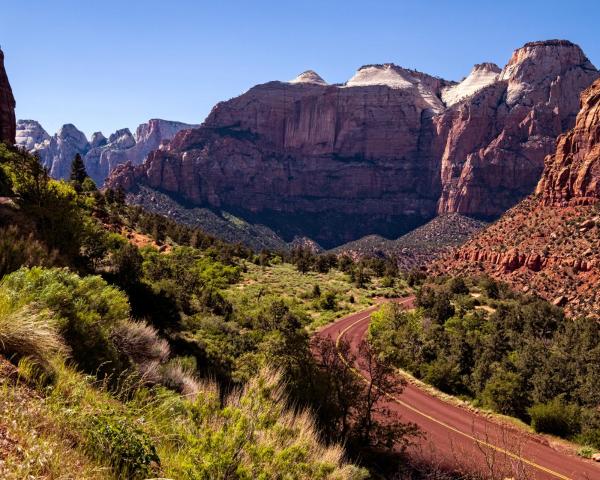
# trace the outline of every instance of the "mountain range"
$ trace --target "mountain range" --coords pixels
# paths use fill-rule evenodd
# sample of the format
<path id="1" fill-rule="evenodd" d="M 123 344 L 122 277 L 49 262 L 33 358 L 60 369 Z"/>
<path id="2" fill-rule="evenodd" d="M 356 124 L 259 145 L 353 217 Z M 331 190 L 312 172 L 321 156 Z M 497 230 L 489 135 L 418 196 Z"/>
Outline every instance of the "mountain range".
<path id="1" fill-rule="evenodd" d="M 228 212 L 252 224 L 264 224 L 287 242 L 296 237 L 309 237 L 328 249 L 374 233 L 393 239 L 423 224 L 439 214 L 457 213 L 486 220 L 494 219 L 533 191 L 543 170 L 545 156 L 555 150 L 557 136 L 573 126 L 579 106 L 579 94 L 600 75 L 579 47 L 563 39 L 529 43 L 516 50 L 503 69 L 489 63 L 478 64 L 462 82 L 453 82 L 391 64 L 366 65 L 344 84 L 328 85 L 317 73 L 309 71 L 288 82 L 274 81 L 254 87 L 236 98 L 217 104 L 200 127 L 180 132 L 163 148 L 150 153 L 145 164 L 120 166 L 112 173 L 107 185 L 138 193 L 140 186 L 165 193 L 184 207 L 205 207 Z"/>
<path id="2" fill-rule="evenodd" d="M 88 174 L 101 187 L 109 173 L 119 165 L 130 162 L 133 166 L 143 163 L 150 152 L 159 148 L 181 130 L 196 127 L 186 123 L 156 119 L 152 119 L 145 123 L 139 125 L 134 135 L 128 128 L 118 130 L 107 138 L 100 132 L 94 133 L 90 139 L 72 124 L 65 124 L 55 135 L 50 136 L 36 120 L 19 120 L 16 125 L 16 144 L 39 155 L 43 164 L 54 178 L 63 179 L 69 176 L 72 161 L 77 153 L 83 157 Z"/>

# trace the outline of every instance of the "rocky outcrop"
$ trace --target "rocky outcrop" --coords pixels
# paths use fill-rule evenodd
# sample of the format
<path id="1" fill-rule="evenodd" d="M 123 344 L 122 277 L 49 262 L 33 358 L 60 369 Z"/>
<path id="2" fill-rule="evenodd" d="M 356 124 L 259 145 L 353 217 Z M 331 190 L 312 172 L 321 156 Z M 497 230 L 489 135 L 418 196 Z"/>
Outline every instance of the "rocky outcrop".
<path id="1" fill-rule="evenodd" d="M 497 81 L 499 75 L 501 70 L 495 63 L 483 63 L 481 64 L 476 64 L 469 75 L 460 82 L 454 85 L 444 88 L 441 95 L 442 100 L 447 106 L 451 106 L 471 96 L 483 88 Z"/>
<path id="2" fill-rule="evenodd" d="M 39 150 L 44 148 L 50 143 L 50 137 L 38 121 L 32 120 L 18 120 L 16 127 L 16 139 L 15 143 L 19 146 L 29 151 Z"/>
<path id="3" fill-rule="evenodd" d="M 562 204 L 568 202 L 594 202 L 600 198 L 600 79 L 583 93 L 581 99 L 581 109 L 576 121 L 574 129 L 559 138 L 555 154 L 546 159 L 544 174 L 536 190 L 546 204 Z"/>
<path id="4" fill-rule="evenodd" d="M 546 158 L 544 171 L 536 189 L 536 193 L 508 211 L 495 223 L 477 235 L 433 266 L 432 270 L 437 273 L 487 274 L 507 282 L 526 291 L 531 291 L 565 308 L 570 315 L 585 315 L 600 319 L 600 218 L 597 207 L 600 196 L 600 150 L 598 143 L 600 136 L 600 79 L 581 95 L 581 108 L 573 129 L 559 138 L 556 152 Z"/>
<path id="5" fill-rule="evenodd" d="M 435 155 L 441 157 L 441 175 L 442 191 L 438 206 L 438 213 L 456 212 L 483 218 L 495 218 L 534 190 L 544 167 L 544 157 L 554 151 L 558 135 L 573 125 L 579 102 L 579 94 L 598 77 L 598 72 L 576 45 L 565 41 L 530 42 L 515 52 L 494 83 L 480 90 L 468 101 L 462 102 L 436 118 L 437 142 Z"/>
<path id="6" fill-rule="evenodd" d="M 15 108 L 16 104 L 4 65 L 4 54 L 2 50 L 0 50 L 0 142 L 4 142 L 11 145 L 15 143 L 16 126 L 15 113 Z"/>
<path id="7" fill-rule="evenodd" d="M 502 71 L 493 64 L 478 64 L 467 78 L 458 84 L 391 64 L 365 65 L 344 85 L 328 85 L 314 71 L 305 72 L 291 82 L 272 82 L 254 87 L 241 96 L 217 105 L 199 129 L 178 134 L 169 146 L 151 154 L 143 167 L 122 169 L 111 177 L 110 185 L 132 188 L 141 183 L 189 203 L 227 209 L 268 225 L 289 242 L 295 236 L 310 236 L 327 248 L 373 233 L 394 238 L 440 214 L 455 212 L 476 217 L 494 218 L 533 191 L 542 171 L 544 156 L 554 150 L 556 136 L 573 125 L 578 106 L 578 96 L 599 74 L 578 46 L 562 40 L 530 43 L 517 50 Z"/>
<path id="8" fill-rule="evenodd" d="M 31 120 L 19 120 L 17 127 L 16 144 L 30 151 L 38 153 L 44 165 L 48 168 L 51 175 L 56 178 L 66 178 L 70 174 L 71 162 L 76 154 L 82 155 L 88 173 L 98 185 L 102 185 L 107 176 L 116 166 L 129 162 L 136 166 L 143 163 L 149 152 L 159 148 L 164 142 L 168 142 L 178 132 L 184 129 L 196 127 L 195 125 L 157 119 L 153 119 L 148 122 L 140 125 L 134 135 L 127 129 L 118 130 L 107 138 L 100 132 L 95 132 L 89 142 L 85 134 L 70 124 L 64 126 L 51 138 L 38 122 Z"/>
<path id="9" fill-rule="evenodd" d="M 39 154 L 43 165 L 48 169 L 51 176 L 55 178 L 68 178 L 70 171 L 72 162 L 76 154 L 85 155 L 89 149 L 89 143 L 84 133 L 79 130 L 72 124 L 66 124 L 55 134 L 45 146 L 35 151 Z"/>

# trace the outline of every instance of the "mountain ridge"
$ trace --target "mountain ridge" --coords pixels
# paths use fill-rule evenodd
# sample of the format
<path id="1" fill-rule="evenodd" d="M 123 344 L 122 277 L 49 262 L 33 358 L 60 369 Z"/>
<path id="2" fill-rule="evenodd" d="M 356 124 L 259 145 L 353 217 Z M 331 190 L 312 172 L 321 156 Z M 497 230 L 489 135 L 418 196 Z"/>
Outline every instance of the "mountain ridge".
<path id="1" fill-rule="evenodd" d="M 345 84 L 271 82 L 253 87 L 240 96 L 216 105 L 200 128 L 178 134 L 166 148 L 151 153 L 145 165 L 117 167 L 107 182 L 109 186 L 133 190 L 142 184 L 195 205 L 236 210 L 249 221 L 266 224 L 287 242 L 296 236 L 308 236 L 328 249 L 373 233 L 395 239 L 440 214 L 453 213 L 489 220 L 497 217 L 534 190 L 543 169 L 543 158 L 555 148 L 556 137 L 573 125 L 578 108 L 578 96 L 599 74 L 580 48 L 568 41 L 533 42 L 517 49 L 501 73 L 487 65 L 495 81 L 481 80 L 468 95 L 449 107 L 442 102 L 442 90 L 458 84 L 391 64 L 365 65 Z"/>
<path id="2" fill-rule="evenodd" d="M 172 139 L 175 134 L 184 129 L 196 127 L 195 125 L 160 119 L 151 119 L 147 122 L 139 125 L 133 135 L 128 128 L 119 129 L 107 138 L 100 132 L 95 132 L 90 139 L 72 124 L 64 124 L 55 135 L 50 136 L 36 120 L 19 120 L 16 125 L 16 141 L 12 142 L 32 153 L 38 153 L 43 164 L 54 178 L 64 179 L 68 177 L 73 158 L 77 153 L 82 156 L 90 177 L 99 185 L 103 184 L 110 172 L 118 165 L 129 162 L 135 165 L 141 164 L 150 152 L 161 147 L 163 143 Z"/>

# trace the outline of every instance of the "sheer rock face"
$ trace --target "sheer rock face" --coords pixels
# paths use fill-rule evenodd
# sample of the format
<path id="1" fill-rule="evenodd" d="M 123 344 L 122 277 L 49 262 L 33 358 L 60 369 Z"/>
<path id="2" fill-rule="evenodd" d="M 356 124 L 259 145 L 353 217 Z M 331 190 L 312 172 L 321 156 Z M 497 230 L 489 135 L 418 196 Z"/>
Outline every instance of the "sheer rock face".
<path id="1" fill-rule="evenodd" d="M 578 115 L 573 129 L 559 138 L 555 154 L 546 158 L 544 172 L 536 191 L 543 199 L 546 204 L 563 204 L 567 202 L 576 203 L 594 202 L 600 198 L 600 79 L 581 95 L 581 109 Z"/>
<path id="2" fill-rule="evenodd" d="M 4 66 L 4 53 L 0 49 L 0 141 L 11 145 L 15 143 L 16 128 L 15 109 L 16 104 L 8 78 Z"/>
<path id="3" fill-rule="evenodd" d="M 534 190 L 544 167 L 544 157 L 555 150 L 555 137 L 573 125 L 579 102 L 579 94 L 598 77 L 598 72 L 576 45 L 565 41 L 530 42 L 515 52 L 494 83 L 435 118 L 438 142 L 436 155 L 441 159 L 441 182 L 443 186 L 438 206 L 438 213 L 456 212 L 484 218 L 495 218 Z"/>
<path id="4" fill-rule="evenodd" d="M 432 135 L 431 106 L 421 97 L 416 101 L 417 87 L 405 89 L 376 84 L 343 88 L 309 83 L 298 84 L 272 82 L 252 88 L 245 94 L 215 107 L 201 128 L 178 134 L 167 148 L 151 153 L 145 165 L 137 170 L 122 168 L 123 175 L 112 175 L 111 185 L 132 186 L 134 182 L 124 177 L 125 172 L 151 187 L 162 190 L 196 205 L 207 205 L 232 211 L 243 210 L 246 216 L 275 227 L 288 242 L 295 236 L 307 236 L 318 239 L 325 247 L 350 240 L 386 225 L 391 229 L 384 234 L 397 236 L 431 217 L 435 209 L 439 188 L 438 166 L 422 152 L 425 135 Z"/>
<path id="5" fill-rule="evenodd" d="M 144 167 L 123 169 L 111 177 L 110 184 L 134 187 L 140 182 L 192 204 L 228 208 L 270 225 L 286 240 L 296 235 L 313 237 L 326 248 L 372 233 L 395 237 L 439 214 L 455 212 L 485 218 L 496 217 L 533 191 L 543 169 L 543 158 L 555 149 L 555 137 L 574 124 L 579 95 L 599 74 L 578 47 L 564 40 L 530 43 L 517 51 L 501 72 L 494 64 L 480 64 L 459 84 L 389 64 L 363 66 L 345 85 L 326 85 L 315 72 L 304 73 L 291 82 L 272 82 L 254 87 L 241 96 L 217 105 L 199 129 L 178 134 L 168 147 L 150 154 Z"/>
<path id="6" fill-rule="evenodd" d="M 18 120 L 16 128 L 16 139 L 15 144 L 29 151 L 38 150 L 48 145 L 50 141 L 50 137 L 38 121 L 32 120 Z"/>
<path id="7" fill-rule="evenodd" d="M 43 164 L 49 169 L 51 175 L 56 178 L 67 178 L 70 173 L 71 163 L 74 157 L 78 152 L 83 157 L 88 173 L 98 185 L 102 185 L 106 177 L 116 166 L 129 162 L 135 165 L 143 163 L 149 152 L 159 148 L 163 142 L 168 142 L 175 134 L 183 129 L 196 127 L 198 126 L 177 122 L 157 119 L 153 119 L 138 126 L 135 136 L 127 129 L 122 129 L 110 135 L 108 139 L 100 132 L 95 132 L 89 142 L 84 133 L 71 124 L 63 126 L 58 133 L 51 138 L 37 121 L 29 120 L 20 120 L 17 125 L 16 144 L 28 150 L 39 154 Z"/>

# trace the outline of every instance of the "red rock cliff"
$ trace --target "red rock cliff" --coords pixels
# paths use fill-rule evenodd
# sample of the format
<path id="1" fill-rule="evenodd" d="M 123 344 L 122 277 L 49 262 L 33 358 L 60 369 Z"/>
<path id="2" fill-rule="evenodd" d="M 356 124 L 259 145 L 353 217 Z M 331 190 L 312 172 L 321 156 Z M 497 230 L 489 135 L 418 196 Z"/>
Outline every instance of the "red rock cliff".
<path id="1" fill-rule="evenodd" d="M 600 196 L 600 79 L 581 95 L 581 109 L 573 129 L 559 138 L 556 153 L 546 159 L 544 172 L 536 191 L 541 196 L 546 204 L 562 204 L 567 202 L 576 203 L 595 202 Z"/>
<path id="2" fill-rule="evenodd" d="M 8 78 L 4 66 L 4 53 L 0 49 L 0 141 L 11 144 L 11 145 L 15 143 L 16 126 L 15 111 L 16 104 Z"/>
<path id="3" fill-rule="evenodd" d="M 373 233 L 396 237 L 439 213 L 455 212 L 480 217 L 496 217 L 533 191 L 542 171 L 544 156 L 555 150 L 555 136 L 573 126 L 580 94 L 599 74 L 577 45 L 562 40 L 530 43 L 517 50 L 502 71 L 493 64 L 480 64 L 459 85 L 390 64 L 364 66 L 345 85 L 328 85 L 314 72 L 306 72 L 291 82 L 272 82 L 254 87 L 241 96 L 217 105 L 200 128 L 179 134 L 166 149 L 151 153 L 146 164 L 136 169 L 122 168 L 109 181 L 109 185 L 135 187 L 139 182 L 168 193 L 188 203 L 232 210 L 273 227 L 286 239 L 296 235 L 313 237 L 327 247 Z"/>
<path id="4" fill-rule="evenodd" d="M 448 273 L 488 274 L 527 291 L 531 290 L 558 305 L 565 306 L 567 313 L 600 318 L 600 217 L 597 207 L 600 193 L 600 79 L 581 94 L 581 108 L 573 129 L 559 138 L 555 154 L 546 157 L 544 172 L 534 195 L 521 202 L 507 212 L 496 222 L 433 266 L 433 271 Z"/>

